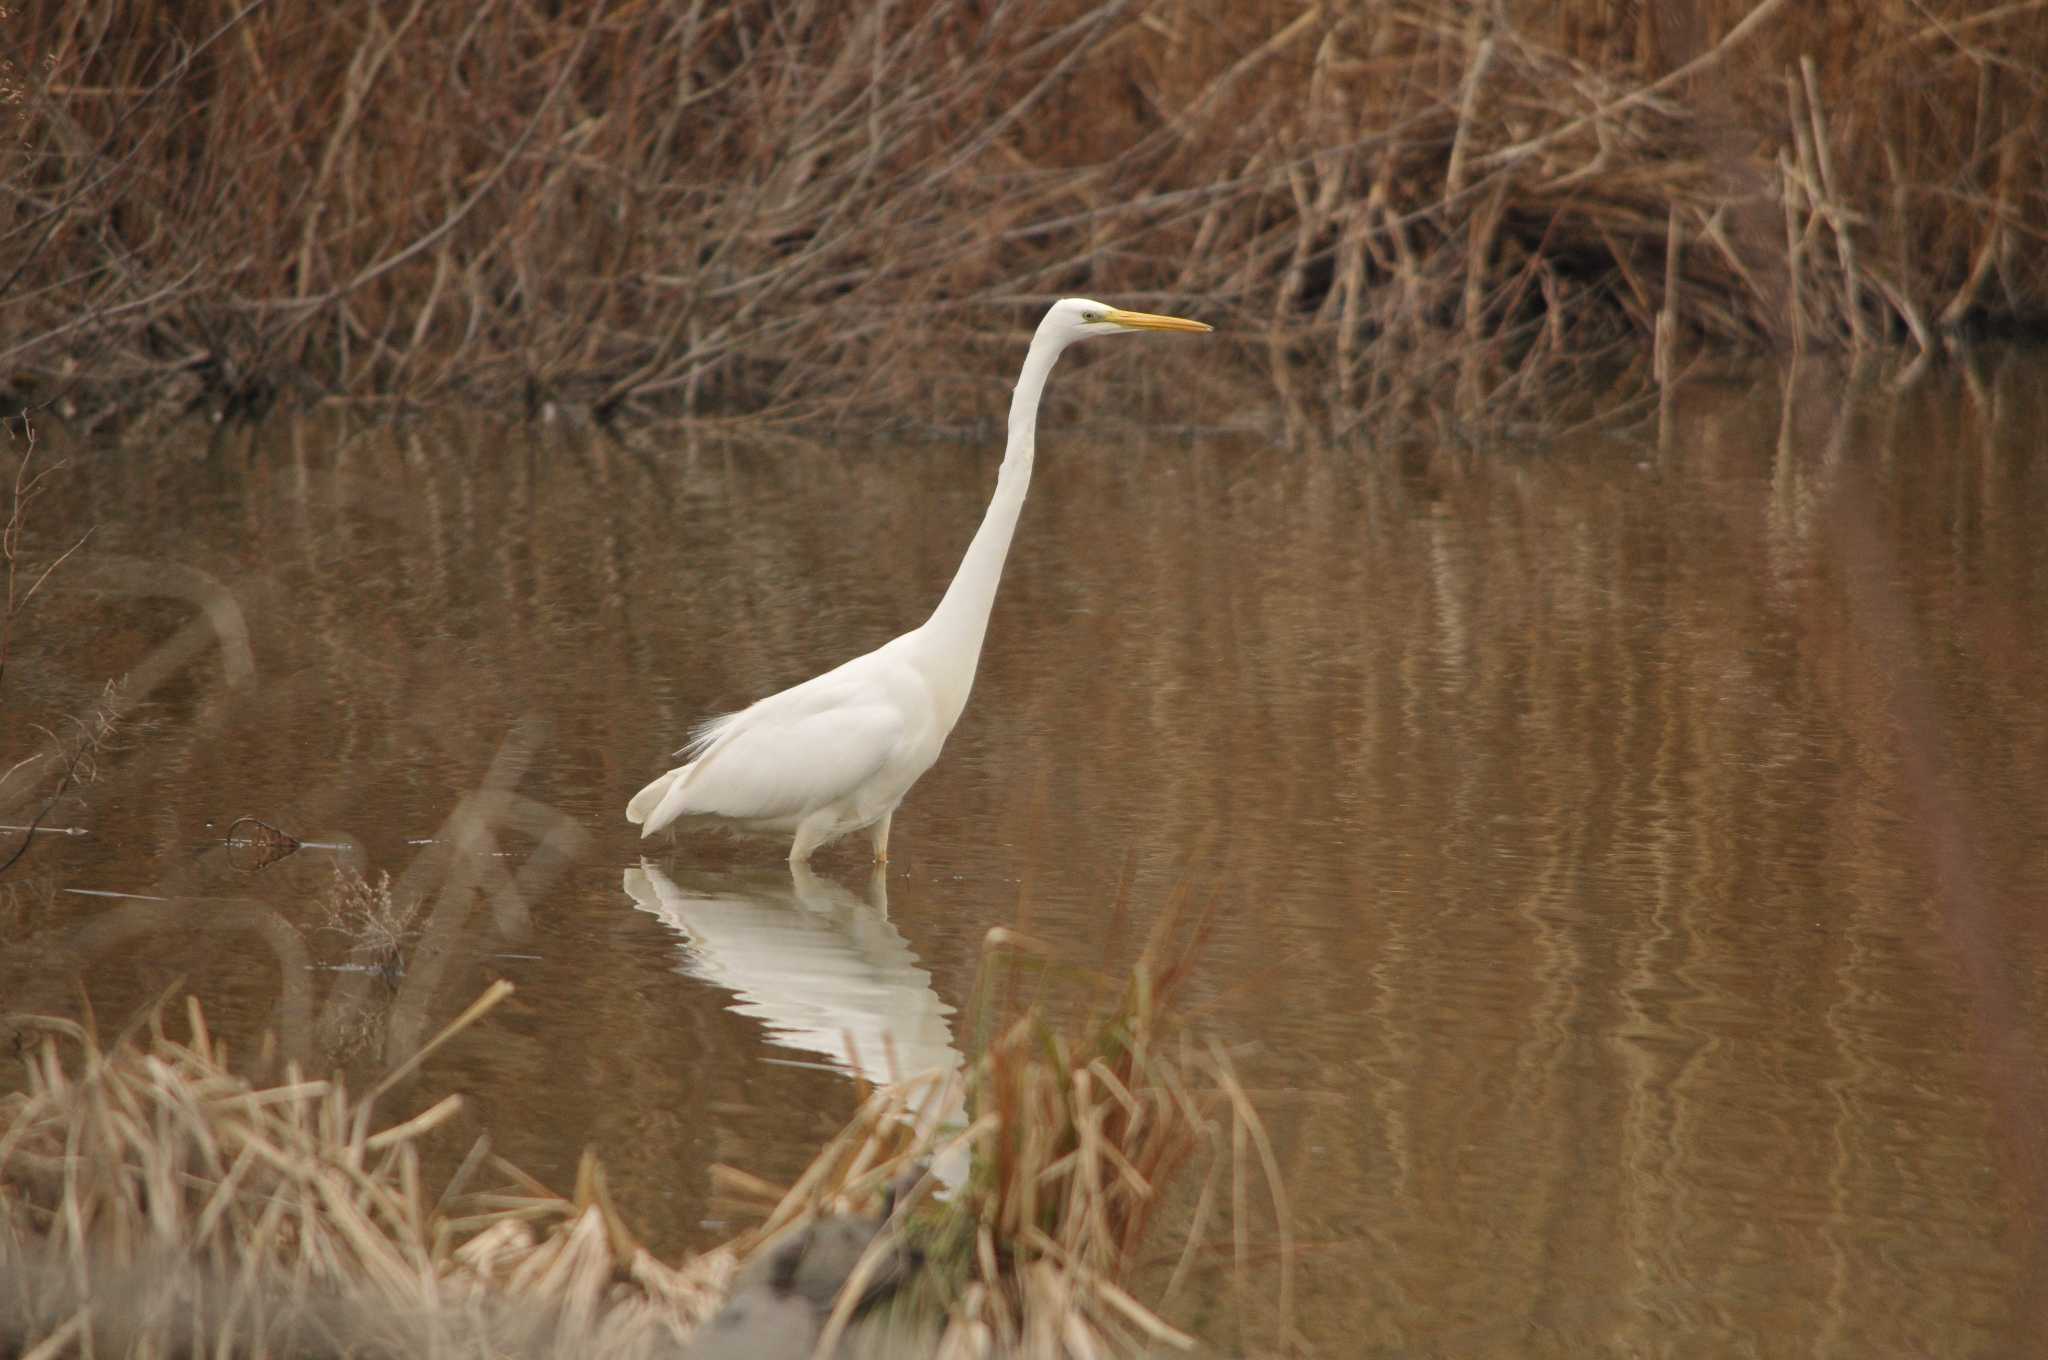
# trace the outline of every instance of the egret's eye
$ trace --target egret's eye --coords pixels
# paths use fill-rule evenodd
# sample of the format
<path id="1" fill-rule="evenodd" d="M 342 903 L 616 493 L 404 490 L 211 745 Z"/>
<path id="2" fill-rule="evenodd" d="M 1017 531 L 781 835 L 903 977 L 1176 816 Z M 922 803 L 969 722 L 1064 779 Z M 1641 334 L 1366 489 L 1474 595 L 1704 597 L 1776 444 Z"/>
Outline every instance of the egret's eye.
<path id="1" fill-rule="evenodd" d="M 1095 311 L 1086 311 L 1082 314 L 1082 318 L 1085 323 L 1095 323 L 1102 320 L 1102 313 Z"/>

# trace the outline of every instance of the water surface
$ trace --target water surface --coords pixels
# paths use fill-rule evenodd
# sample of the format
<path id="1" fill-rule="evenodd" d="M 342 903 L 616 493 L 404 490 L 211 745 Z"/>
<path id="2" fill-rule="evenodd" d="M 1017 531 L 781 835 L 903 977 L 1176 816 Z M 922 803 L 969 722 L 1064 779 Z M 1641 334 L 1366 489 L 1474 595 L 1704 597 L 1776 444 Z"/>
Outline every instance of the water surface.
<path id="1" fill-rule="evenodd" d="M 966 719 L 896 819 L 887 876 L 872 883 L 858 837 L 793 881 L 776 842 L 637 840 L 620 809 L 695 721 L 865 650 L 924 617 L 952 572 L 993 483 L 991 447 L 686 440 L 658 449 L 470 416 L 392 426 L 334 412 L 250 429 L 184 426 L 105 443 L 46 429 L 44 451 L 72 458 L 34 512 L 40 547 L 94 527 L 22 624 L 0 696 L 10 763 L 124 677 L 118 731 L 50 820 L 91 834 L 43 839 L 0 882 L 0 992 L 9 1007 L 126 1017 L 178 978 L 245 1047 L 267 1028 L 315 1067 L 374 1072 L 433 1033 L 498 976 L 516 996 L 429 1061 L 421 1086 L 470 1096 L 447 1150 L 488 1128 L 499 1153 L 564 1189 L 590 1146 L 643 1234 L 667 1252 L 720 1239 L 737 1226 L 710 1186 L 717 1161 L 787 1181 L 889 1065 L 958 1063 L 985 932 L 1016 923 L 1087 961 L 1126 962 L 1177 884 L 1218 905 L 1220 925 L 1193 997 L 1261 1093 L 1300 1222 L 1303 1331 L 1323 1353 L 1457 1356 L 2002 1354 L 2042 1334 L 2044 966 L 2048 783 L 2048 367 L 2005 360 L 1901 389 L 1825 373 L 1692 391 L 1659 437 L 1588 437 L 1551 449 L 1298 449 L 1243 435 L 1159 441 L 1049 429 Z M 391 970 L 336 931 L 376 896 L 336 897 L 338 864 L 418 909 Z M 245 815 L 324 843 L 267 866 L 220 840 Z"/>

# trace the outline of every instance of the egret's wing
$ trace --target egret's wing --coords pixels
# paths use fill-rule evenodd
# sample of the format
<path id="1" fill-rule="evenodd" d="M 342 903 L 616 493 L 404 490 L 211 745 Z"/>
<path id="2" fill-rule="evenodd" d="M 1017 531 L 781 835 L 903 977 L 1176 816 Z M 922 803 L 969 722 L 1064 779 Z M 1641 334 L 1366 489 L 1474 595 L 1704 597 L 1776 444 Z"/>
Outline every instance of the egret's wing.
<path id="1" fill-rule="evenodd" d="M 814 809 L 851 793 L 878 772 L 897 748 L 908 726 L 900 705 L 872 699 L 866 702 L 831 704 L 806 712 L 769 709 L 722 733 L 716 746 L 691 767 L 689 777 L 675 781 L 648 822 L 662 826 L 676 816 L 708 814 L 747 820 L 791 816 Z"/>
<path id="2" fill-rule="evenodd" d="M 712 717 L 693 726 L 684 744 L 671 753 L 697 761 L 712 753 L 729 736 L 771 716 L 791 720 L 836 706 L 856 704 L 877 697 L 870 686 L 890 647 L 853 658 L 828 671 L 756 701 L 747 708 Z"/>

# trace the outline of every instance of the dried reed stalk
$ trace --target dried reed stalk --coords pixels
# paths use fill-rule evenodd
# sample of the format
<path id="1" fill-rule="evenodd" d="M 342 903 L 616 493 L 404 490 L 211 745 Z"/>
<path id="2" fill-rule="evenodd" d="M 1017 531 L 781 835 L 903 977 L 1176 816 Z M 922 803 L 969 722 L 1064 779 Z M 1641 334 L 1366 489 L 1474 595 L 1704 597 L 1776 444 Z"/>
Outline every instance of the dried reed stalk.
<path id="1" fill-rule="evenodd" d="M 172 1037 L 157 1006 L 135 1032 L 103 1043 L 91 1026 L 49 1017 L 10 1017 L 17 1028 L 44 1036 L 27 1054 L 24 1090 L 0 1103 L 0 1346 L 19 1352 L 401 1355 L 566 1353 L 624 1357 L 665 1353 L 715 1311 L 741 1257 L 819 1214 L 865 1211 L 907 1172 L 967 1152 L 974 1170 L 951 1197 L 921 1204 L 917 1189 L 898 1202 L 897 1231 L 880 1235 L 848 1274 L 822 1340 L 827 1350 L 844 1334 L 859 1354 L 1102 1356 L 1188 1349 L 1193 1341 L 1135 1295 L 1147 1245 L 1177 1175 L 1202 1167 L 1162 1297 L 1170 1303 L 1210 1258 L 1205 1234 L 1228 1194 L 1237 1289 L 1247 1291 L 1251 1184 L 1265 1185 L 1278 1235 L 1280 1339 L 1290 1336 L 1294 1243 L 1272 1146 L 1226 1053 L 1182 1033 L 1173 1010 L 1207 932 L 1174 902 L 1106 1018 L 1070 1039 L 1030 1011 L 1001 1029 L 967 1079 L 973 1110 L 966 1129 L 943 1129 L 914 1111 L 952 1107 L 912 1084 L 874 1092 L 792 1188 L 776 1193 L 746 1174 L 720 1168 L 724 1183 L 775 1202 L 759 1230 L 673 1268 L 642 1248 L 618 1211 L 595 1158 L 586 1156 L 573 1197 L 557 1197 L 477 1143 L 438 1194 L 425 1188 L 418 1143 L 456 1115 L 462 1099 L 451 1094 L 402 1119 L 379 1118 L 378 1102 L 428 1054 L 491 1010 L 511 989 L 501 982 L 363 1098 L 288 1066 L 272 1086 L 238 1077 L 194 1000 L 185 1005 L 186 1038 Z M 891 1314 L 847 1334 L 856 1301 L 903 1239 L 922 1243 L 929 1266 Z M 511 1182 L 509 1189 L 473 1190 L 486 1163 Z M 1011 938 L 991 942 L 990 977 Z"/>
<path id="2" fill-rule="evenodd" d="M 999 414 L 1020 326 L 1047 297 L 1075 290 L 1197 310 L 1285 368 L 1338 429 L 1399 424 L 1457 374 L 1451 420 L 1484 423 L 1556 405 L 1576 376 L 1602 379 L 1655 346 L 1659 316 L 1706 346 L 1932 344 L 1933 332 L 2048 325 L 2048 32 L 2039 2 L 1702 0 L 1685 7 L 1483 1 L 997 0 L 968 10 L 936 0 L 867 7 L 741 0 L 685 5 L 583 0 L 548 6 L 165 4 L 82 6 L 34 0 L 3 20 L 16 63 L 0 161 L 0 385 L 93 401 L 146 392 L 256 408 L 280 395 L 589 403 L 602 414 L 952 424 Z M 1215 418 L 1243 404 L 1228 387 L 1203 408 L 1188 418 Z M 1076 379 L 1057 400 L 1099 399 Z"/>
<path id="3" fill-rule="evenodd" d="M 808 1217 L 867 1210 L 884 1188 L 964 1147 L 974 1169 L 962 1187 L 910 1216 L 904 1232 L 923 1246 L 929 1263 L 927 1284 L 907 1305 L 914 1310 L 944 1309 L 944 1325 L 921 1339 L 933 1355 L 1114 1356 L 1190 1349 L 1194 1340 L 1136 1297 L 1135 1277 L 1156 1261 L 1145 1250 L 1163 1214 L 1171 1207 L 1180 1231 L 1160 1303 L 1169 1306 L 1211 1257 L 1209 1231 L 1225 1181 L 1230 1187 L 1234 1282 L 1246 1322 L 1257 1315 L 1245 1246 L 1261 1222 L 1270 1222 L 1279 1261 L 1267 1347 L 1288 1344 L 1292 1331 L 1294 1245 L 1287 1200 L 1267 1133 L 1224 1050 L 1185 1034 L 1177 1000 L 1206 943 L 1208 920 L 1189 920 L 1185 891 L 1173 898 L 1107 1016 L 1070 1035 L 1056 1030 L 1035 1007 L 1000 1027 L 966 1075 L 967 1128 L 937 1129 L 909 1112 L 949 1105 L 916 1085 L 880 1090 L 794 1186 L 779 1194 L 758 1233 L 734 1245 L 743 1253 Z M 995 1006 L 993 980 L 1023 940 L 1012 931 L 992 930 L 974 1010 L 987 1020 Z M 755 1196 L 774 1193 L 744 1174 L 720 1168 L 727 1185 Z M 1253 1213 L 1249 1186 L 1263 1185 L 1271 1217 Z M 1193 1203 L 1171 1191 L 1193 1172 Z"/>
<path id="4" fill-rule="evenodd" d="M 560 1199 L 525 1181 L 516 1193 L 469 1197 L 466 1185 L 487 1158 L 481 1143 L 438 1199 L 424 1193 L 417 1142 L 456 1114 L 462 1101 L 452 1094 L 402 1122 L 379 1122 L 373 1097 L 352 1099 L 337 1080 L 311 1080 L 289 1067 L 277 1084 L 261 1087 L 234 1075 L 225 1049 L 210 1036 L 197 1001 L 186 1003 L 187 1038 L 172 1038 L 154 1008 L 143 1032 L 103 1044 L 91 1027 L 49 1017 L 13 1017 L 45 1038 L 26 1056 L 26 1088 L 0 1105 L 0 1329 L 0 1349 L 56 1353 L 425 1355 L 472 1343 L 531 1353 L 565 1335 L 617 1356 L 662 1354 L 715 1305 L 732 1259 L 717 1252 L 671 1270 L 637 1245 L 610 1207 L 593 1166 L 573 1199 Z M 510 993 L 501 982 L 440 1037 L 449 1038 Z"/>

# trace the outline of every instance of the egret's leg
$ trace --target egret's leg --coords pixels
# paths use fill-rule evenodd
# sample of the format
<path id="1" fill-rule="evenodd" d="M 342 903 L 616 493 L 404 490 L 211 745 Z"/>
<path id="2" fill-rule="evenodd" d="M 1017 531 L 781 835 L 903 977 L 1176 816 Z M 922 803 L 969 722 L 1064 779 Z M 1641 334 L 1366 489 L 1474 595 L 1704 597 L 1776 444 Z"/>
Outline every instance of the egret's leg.
<path id="1" fill-rule="evenodd" d="M 820 812 L 806 819 L 797 826 L 789 858 L 790 865 L 806 865 L 813 852 L 829 838 L 828 832 L 832 819 L 829 813 Z"/>
<path id="2" fill-rule="evenodd" d="M 873 859 L 875 863 L 882 864 L 888 861 L 887 845 L 893 813 L 893 809 L 879 820 L 870 826 L 869 831 L 873 849 Z"/>

